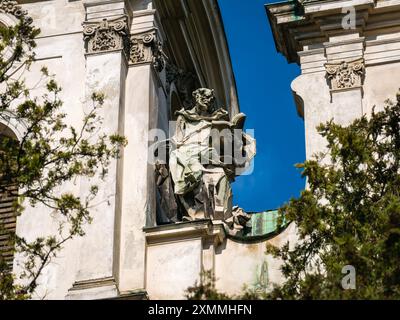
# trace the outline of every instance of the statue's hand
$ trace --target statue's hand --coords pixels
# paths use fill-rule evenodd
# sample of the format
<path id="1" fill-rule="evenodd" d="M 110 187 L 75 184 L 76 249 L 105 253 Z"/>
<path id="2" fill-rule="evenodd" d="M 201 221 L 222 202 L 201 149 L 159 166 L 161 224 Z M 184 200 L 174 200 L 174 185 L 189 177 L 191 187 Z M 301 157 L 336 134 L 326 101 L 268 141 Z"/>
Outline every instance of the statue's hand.
<path id="1" fill-rule="evenodd" d="M 192 184 L 197 182 L 196 177 L 191 173 L 186 173 L 185 176 L 185 180 L 191 183 Z"/>

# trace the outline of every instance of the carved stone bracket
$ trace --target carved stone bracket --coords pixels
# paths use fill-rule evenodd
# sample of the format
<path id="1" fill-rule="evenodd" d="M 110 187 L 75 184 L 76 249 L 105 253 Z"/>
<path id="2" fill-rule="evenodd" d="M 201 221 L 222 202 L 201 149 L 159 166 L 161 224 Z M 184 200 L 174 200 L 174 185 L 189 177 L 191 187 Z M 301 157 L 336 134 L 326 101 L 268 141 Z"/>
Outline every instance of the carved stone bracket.
<path id="1" fill-rule="evenodd" d="M 110 20 L 106 19 L 106 18 L 99 22 L 84 22 L 83 27 L 84 25 L 83 35 L 84 33 L 84 39 L 86 43 L 86 50 L 87 54 L 104 52 L 116 50 L 126 49 L 126 46 L 128 34 L 127 17 L 124 16 L 122 17 Z"/>
<path id="2" fill-rule="evenodd" d="M 326 69 L 328 78 L 330 81 L 331 90 L 344 90 L 362 86 L 363 85 L 365 70 L 364 60 L 365 59 L 361 58 L 356 60 L 345 62 L 347 61 L 343 61 L 339 63 L 332 64 L 330 63 L 324 65 Z"/>
<path id="3" fill-rule="evenodd" d="M 164 69 L 165 63 L 165 56 L 162 49 L 162 45 L 157 36 L 156 30 L 152 30 L 145 33 L 131 35 L 130 38 L 129 61 L 130 65 L 134 65 L 146 63 L 152 63 L 155 69 L 160 72 Z"/>

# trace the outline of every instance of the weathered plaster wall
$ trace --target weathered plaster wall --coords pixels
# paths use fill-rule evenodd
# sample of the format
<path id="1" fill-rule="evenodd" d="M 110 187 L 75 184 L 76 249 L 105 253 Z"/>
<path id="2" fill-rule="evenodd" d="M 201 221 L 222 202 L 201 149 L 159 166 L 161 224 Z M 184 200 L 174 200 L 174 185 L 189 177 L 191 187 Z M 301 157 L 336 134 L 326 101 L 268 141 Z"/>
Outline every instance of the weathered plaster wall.
<path id="1" fill-rule="evenodd" d="M 30 2 L 22 5 L 33 18 L 35 25 L 42 30 L 37 40 L 37 61 L 26 75 L 28 84 L 36 84 L 41 66 L 47 66 L 63 89 L 61 97 L 64 102 L 62 109 L 67 115 L 67 123 L 79 128 L 93 90 L 103 92 L 106 98 L 102 113 L 104 120 L 103 131 L 108 133 L 117 132 L 126 136 L 129 142 L 123 153 L 122 159 L 111 164 L 109 177 L 106 182 L 98 182 L 101 190 L 95 202 L 101 204 L 92 211 L 94 222 L 87 229 L 86 236 L 67 243 L 57 258 L 46 267 L 39 280 L 39 287 L 34 298 L 61 299 L 95 299 L 115 297 L 120 294 L 148 291 L 151 298 L 183 297 L 184 289 L 195 282 L 200 273 L 202 265 L 213 266 L 215 261 L 213 244 L 204 245 L 202 235 L 187 242 L 165 244 L 160 247 L 148 245 L 143 227 L 155 225 L 155 199 L 154 168 L 148 161 L 148 132 L 154 128 L 168 129 L 171 115 L 169 111 L 165 69 L 158 73 L 153 66 L 152 55 L 147 60 L 134 62 L 119 49 L 102 52 L 86 52 L 82 24 L 85 20 L 98 23 L 104 17 L 108 18 L 128 14 L 130 36 L 139 36 L 152 31 L 161 42 L 169 40 L 158 20 L 151 0 L 85 0 L 81 1 L 53 0 Z M 205 1 L 207 16 L 199 17 L 213 25 L 209 28 L 217 33 L 212 38 L 216 44 L 215 53 L 220 61 L 214 75 L 225 80 L 217 84 L 224 98 L 230 105 L 225 106 L 234 114 L 238 112 L 236 89 L 222 27 L 213 0 Z M 57 232 L 57 222 L 49 209 L 40 206 L 28 209 L 17 221 L 17 233 L 30 240 Z M 60 192 L 73 192 L 84 196 L 89 184 L 87 180 L 78 179 L 61 187 Z M 176 272 L 185 278 L 168 286 L 175 278 L 165 276 Z M 13 270 L 18 273 L 20 257 L 16 257 Z M 189 44 L 186 38 L 182 40 L 177 52 Z M 210 65 L 204 66 L 212 73 L 214 67 Z M 38 94 L 43 91 L 39 88 L 33 91 Z M 216 57 L 208 57 L 216 63 Z"/>
<path id="2" fill-rule="evenodd" d="M 304 111 L 306 150 L 307 158 L 325 149 L 326 142 L 317 132 L 316 127 L 320 124 L 333 119 L 337 122 L 345 125 L 365 114 L 370 114 L 375 105 L 377 111 L 383 108 L 385 100 L 390 99 L 394 100 L 399 87 L 400 79 L 400 41 L 400 33 L 391 34 L 396 41 L 388 44 L 384 43 L 371 45 L 368 41 L 364 43 L 366 47 L 365 51 L 350 58 L 355 59 L 362 56 L 365 60 L 365 79 L 361 90 L 351 90 L 336 95 L 331 93 L 329 84 L 324 66 L 328 61 L 326 55 L 314 50 L 300 52 L 300 58 L 302 70 L 302 74 L 292 82 L 291 88 L 295 95 L 299 96 L 304 104 Z M 376 61 L 376 57 L 383 54 L 387 55 L 388 47 L 391 47 L 392 61 Z"/>
<path id="3" fill-rule="evenodd" d="M 215 267 L 216 285 L 217 289 L 230 295 L 238 295 L 243 294 L 245 288 L 250 289 L 256 289 L 262 292 L 271 289 L 274 283 L 277 284 L 281 283 L 283 279 L 280 270 L 281 262 L 270 255 L 266 254 L 266 245 L 270 244 L 279 248 L 289 242 L 292 247 L 297 241 L 296 231 L 294 224 L 290 224 L 283 232 L 276 236 L 272 237 L 266 241 L 261 241 L 253 243 L 241 243 L 228 239 L 222 245 L 217 248 L 215 259 Z"/>
<path id="4" fill-rule="evenodd" d="M 84 9 L 81 3 L 58 0 L 56 1 L 35 3 L 23 5 L 34 19 L 34 24 L 42 30 L 41 34 L 38 38 L 36 52 L 38 61 L 33 65 L 30 73 L 25 73 L 28 85 L 32 87 L 37 83 L 41 67 L 46 66 L 51 74 L 56 74 L 56 80 L 63 89 L 60 97 L 64 102 L 61 110 L 67 114 L 66 122 L 76 127 L 80 127 L 84 110 L 85 94 L 85 62 L 84 49 L 82 42 L 81 24 L 84 18 Z M 40 281 L 40 285 L 35 298 L 63 299 L 74 281 L 79 262 L 79 241 L 73 240 L 67 244 L 57 260 L 50 264 L 44 271 Z M 17 219 L 17 233 L 25 237 L 29 240 L 34 240 L 37 236 L 57 234 L 57 223 L 53 220 L 50 210 L 41 206 L 34 208 L 28 208 L 25 213 Z M 63 191 L 72 191 L 79 195 L 80 187 L 80 180 L 63 187 Z M 17 271 L 18 256 L 15 262 L 15 271 Z M 35 92 L 40 95 L 40 88 Z"/>

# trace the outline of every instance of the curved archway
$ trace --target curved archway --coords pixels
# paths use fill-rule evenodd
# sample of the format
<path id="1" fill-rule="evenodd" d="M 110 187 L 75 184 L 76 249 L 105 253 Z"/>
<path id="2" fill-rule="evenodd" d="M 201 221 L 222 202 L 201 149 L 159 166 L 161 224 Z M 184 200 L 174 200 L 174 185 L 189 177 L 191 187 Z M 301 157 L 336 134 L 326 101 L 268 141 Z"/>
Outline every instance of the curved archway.
<path id="1" fill-rule="evenodd" d="M 171 87 L 169 95 L 169 101 L 168 101 L 170 116 L 170 120 L 174 121 L 177 119 L 176 115 L 175 115 L 177 111 L 181 110 L 183 107 L 183 105 L 179 96 L 178 90 L 177 89 L 174 83 L 171 86 Z"/>
<path id="2" fill-rule="evenodd" d="M 2 134 L 10 137 L 13 136 L 16 140 L 21 141 L 23 138 L 23 136 L 26 131 L 27 127 L 25 123 L 21 120 L 17 119 L 15 115 L 12 112 L 8 111 L 2 111 L 0 114 L 0 134 Z"/>
<path id="3" fill-rule="evenodd" d="M 18 19 L 14 16 L 13 15 L 2 12 L 0 12 L 0 27 L 5 28 L 9 27 L 13 27 L 18 24 Z M 7 62 L 12 59 L 14 52 L 13 48 L 7 47 L 3 49 L 3 56 L 5 60 Z"/>
<path id="4" fill-rule="evenodd" d="M 0 123 L 0 162 L 1 166 L 0 177 L 0 270 L 2 269 L 8 271 L 12 270 L 14 255 L 14 236 L 16 232 L 17 214 L 15 208 L 16 201 L 18 200 L 18 186 L 13 178 L 8 169 L 13 162 L 8 160 L 10 154 L 7 154 L 6 150 L 11 147 L 17 147 L 19 140 L 16 133 L 8 126 L 1 122 Z"/>

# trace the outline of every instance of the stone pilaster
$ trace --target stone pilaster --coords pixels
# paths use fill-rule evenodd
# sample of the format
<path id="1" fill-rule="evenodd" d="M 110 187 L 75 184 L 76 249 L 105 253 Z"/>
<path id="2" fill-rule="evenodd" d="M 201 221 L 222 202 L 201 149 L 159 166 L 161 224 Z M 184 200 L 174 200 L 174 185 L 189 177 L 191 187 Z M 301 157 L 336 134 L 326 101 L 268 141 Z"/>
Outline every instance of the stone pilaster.
<path id="1" fill-rule="evenodd" d="M 163 92 L 160 87 L 160 73 L 164 66 L 162 58 L 160 38 L 157 32 L 153 9 L 149 9 L 138 13 L 133 11 L 132 26 L 130 32 L 129 66 L 126 79 L 126 92 L 125 99 L 126 105 L 124 113 L 124 134 L 130 143 L 124 150 L 124 161 L 122 183 L 122 195 L 120 229 L 120 242 L 118 276 L 119 288 L 122 294 L 131 292 L 146 291 L 146 267 L 145 258 L 146 243 L 143 228 L 147 225 L 155 225 L 156 201 L 156 189 L 154 172 L 154 165 L 149 162 L 149 132 L 158 126 L 159 106 L 164 105 Z"/>
<path id="2" fill-rule="evenodd" d="M 93 1 L 84 1 L 87 19 L 83 24 L 84 43 L 86 50 L 86 81 L 85 85 L 86 109 L 90 110 L 92 102 L 90 97 L 95 91 L 105 94 L 104 105 L 100 111 L 103 118 L 101 132 L 106 134 L 123 133 L 124 94 L 127 65 L 125 51 L 128 34 L 128 19 L 124 12 L 123 1 Z M 81 181 L 81 191 L 86 193 L 90 185 L 95 184 L 100 188 L 95 202 L 98 204 L 92 208 L 91 213 L 94 221 L 87 228 L 86 236 L 81 239 L 81 245 L 79 253 L 79 265 L 76 280 L 69 292 L 67 299 L 95 299 L 112 298 L 118 296 L 117 273 L 118 259 L 116 259 L 119 243 L 117 226 L 119 222 L 121 199 L 121 170 L 124 159 L 111 161 L 105 181 L 93 179 Z"/>
<path id="3" fill-rule="evenodd" d="M 356 34 L 331 37 L 329 42 L 324 43 L 327 60 L 325 65 L 326 71 L 326 75 L 331 94 L 331 105 L 333 109 L 333 119 L 339 124 L 346 125 L 363 115 L 363 86 L 365 77 L 364 44 L 365 39 Z"/>

